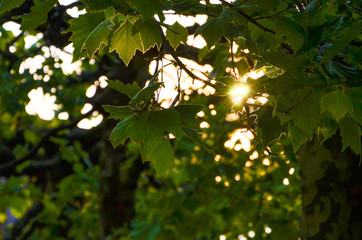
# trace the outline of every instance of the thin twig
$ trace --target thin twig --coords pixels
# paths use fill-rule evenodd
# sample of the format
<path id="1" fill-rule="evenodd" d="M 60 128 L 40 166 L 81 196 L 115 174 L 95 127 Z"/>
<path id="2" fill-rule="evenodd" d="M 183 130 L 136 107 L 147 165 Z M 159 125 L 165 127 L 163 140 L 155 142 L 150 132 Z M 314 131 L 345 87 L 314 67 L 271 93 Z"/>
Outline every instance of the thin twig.
<path id="1" fill-rule="evenodd" d="M 182 62 L 178 57 L 176 53 L 172 47 L 171 47 L 164 34 L 161 27 L 159 25 L 159 31 L 161 35 L 162 39 L 162 43 L 167 52 L 172 56 L 180 68 L 184 70 L 192 79 L 195 79 L 200 81 L 207 85 L 212 87 L 216 89 L 217 87 L 213 84 L 210 82 L 200 78 L 190 71 Z"/>
<path id="2" fill-rule="evenodd" d="M 297 107 L 298 106 L 307 98 L 311 95 L 313 91 L 311 89 L 301 100 L 289 108 L 285 111 L 284 110 L 283 114 L 290 114 L 290 111 Z"/>
<path id="3" fill-rule="evenodd" d="M 276 13 L 272 15 L 262 17 L 254 18 L 254 20 L 258 20 L 270 18 L 275 17 L 284 12 L 290 9 L 288 8 L 290 7 L 287 8 Z"/>
<path id="4" fill-rule="evenodd" d="M 180 68 L 178 69 L 177 70 L 178 86 L 178 93 L 174 100 L 173 101 L 170 106 L 170 108 L 174 107 L 179 100 L 180 100 L 181 94 L 180 79 L 181 81 L 182 69 Z"/>
<path id="5" fill-rule="evenodd" d="M 247 20 L 258 27 L 266 32 L 269 32 L 273 34 L 276 34 L 276 32 L 268 28 L 263 26 L 254 19 L 242 11 L 243 10 L 237 9 L 237 12 L 241 15 Z M 223 5 L 231 8 L 235 8 L 237 6 L 232 5 L 231 3 L 227 2 L 224 0 L 219 0 Z"/>

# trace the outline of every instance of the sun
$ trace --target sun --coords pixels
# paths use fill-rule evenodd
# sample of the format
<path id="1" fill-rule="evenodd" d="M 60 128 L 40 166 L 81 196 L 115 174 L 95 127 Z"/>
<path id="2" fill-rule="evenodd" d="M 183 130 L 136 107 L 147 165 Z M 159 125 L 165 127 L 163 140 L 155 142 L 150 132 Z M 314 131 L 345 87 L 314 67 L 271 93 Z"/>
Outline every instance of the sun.
<path id="1" fill-rule="evenodd" d="M 245 99 L 248 95 L 250 91 L 250 89 L 248 85 L 244 84 L 238 84 L 231 88 L 230 92 L 229 90 L 229 95 L 235 104 L 239 104 L 242 103 L 243 99 Z"/>

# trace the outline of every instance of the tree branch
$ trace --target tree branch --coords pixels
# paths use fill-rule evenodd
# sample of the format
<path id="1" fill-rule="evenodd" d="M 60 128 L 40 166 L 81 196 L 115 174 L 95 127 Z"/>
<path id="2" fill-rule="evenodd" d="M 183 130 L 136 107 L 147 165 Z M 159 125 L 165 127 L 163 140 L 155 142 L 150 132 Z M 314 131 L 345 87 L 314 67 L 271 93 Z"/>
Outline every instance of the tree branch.
<path id="1" fill-rule="evenodd" d="M 258 27 L 266 32 L 273 33 L 271 34 L 276 34 L 276 32 L 268 28 L 263 26 L 260 24 L 254 19 L 239 9 L 236 11 L 241 15 L 247 20 Z M 223 5 L 231 8 L 235 8 L 237 6 L 232 5 L 231 3 L 227 2 L 224 0 L 219 0 L 222 4 Z"/>
<path id="2" fill-rule="evenodd" d="M 307 98 L 308 98 L 313 91 L 312 90 L 308 92 L 309 93 L 305 95 L 307 96 L 305 96 L 298 102 L 289 108 L 285 111 L 284 110 L 283 114 L 290 114 L 290 111 L 297 107 L 298 106 Z"/>
<path id="3" fill-rule="evenodd" d="M 161 35 L 162 39 L 162 43 L 167 52 L 172 56 L 181 69 L 182 69 L 193 79 L 199 80 L 200 81 L 207 85 L 212 87 L 216 89 L 217 87 L 209 81 L 204 80 L 197 76 L 188 69 L 182 62 L 178 57 L 175 51 L 170 45 L 163 32 L 162 28 L 158 25 L 159 31 Z"/>

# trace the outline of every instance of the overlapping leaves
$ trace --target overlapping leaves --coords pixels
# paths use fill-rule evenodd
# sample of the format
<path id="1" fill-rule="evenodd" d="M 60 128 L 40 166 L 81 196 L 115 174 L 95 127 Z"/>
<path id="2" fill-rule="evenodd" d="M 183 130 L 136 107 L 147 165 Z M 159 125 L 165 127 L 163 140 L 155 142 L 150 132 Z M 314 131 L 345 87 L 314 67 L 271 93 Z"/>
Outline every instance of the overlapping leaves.
<path id="1" fill-rule="evenodd" d="M 70 21 L 70 26 L 67 31 L 73 33 L 70 39 L 73 43 L 74 49 L 73 61 L 85 56 L 84 51 L 86 50 L 88 58 L 93 58 L 96 53 L 101 51 L 105 46 L 109 46 L 109 52 L 116 51 L 127 66 L 137 50 L 144 52 L 156 44 L 160 45 L 161 41 L 161 37 L 154 22 L 141 20 L 134 22 L 134 19 L 128 18 L 124 15 L 115 12 L 112 7 L 101 11 L 97 11 L 82 15 L 78 18 Z"/>
<path id="2" fill-rule="evenodd" d="M 163 83 L 153 83 L 141 90 L 136 84 L 124 84 L 119 81 L 107 81 L 110 87 L 130 97 L 129 103 L 132 108 L 128 106 L 117 106 L 103 105 L 104 109 L 110 114 L 109 118 L 121 120 L 113 130 L 109 138 L 114 148 L 120 144 L 124 144 L 128 138 L 139 145 L 143 161 L 148 161 L 153 162 L 158 175 L 163 175 L 172 167 L 174 160 L 174 156 L 173 149 L 169 140 L 169 134 L 172 134 L 177 139 L 181 139 L 181 131 L 187 131 L 190 127 L 194 126 L 195 117 L 196 113 L 200 111 L 202 107 L 194 105 L 181 105 L 167 109 L 155 110 L 157 109 L 145 110 L 142 109 L 152 100 L 154 93 Z"/>

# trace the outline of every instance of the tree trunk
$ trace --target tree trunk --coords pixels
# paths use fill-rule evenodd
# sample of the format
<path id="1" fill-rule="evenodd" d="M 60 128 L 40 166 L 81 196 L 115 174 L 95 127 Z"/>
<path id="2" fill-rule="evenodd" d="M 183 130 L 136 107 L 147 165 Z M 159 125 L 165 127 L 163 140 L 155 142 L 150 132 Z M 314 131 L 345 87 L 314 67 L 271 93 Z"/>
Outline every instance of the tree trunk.
<path id="1" fill-rule="evenodd" d="M 301 237 L 302 240 L 334 240 L 338 239 L 349 240 L 358 240 L 362 239 L 362 168 L 360 165 L 360 157 L 353 154 L 349 148 L 341 153 L 341 137 L 335 136 L 322 144 L 316 141 L 307 143 L 302 146 L 300 150 L 300 165 L 302 185 L 302 204 Z"/>
<path id="2" fill-rule="evenodd" d="M 113 232 L 112 231 L 121 226 L 122 220 L 117 211 L 120 203 L 120 197 L 119 199 L 120 191 L 119 168 L 119 155 L 115 154 L 113 149 L 111 149 L 104 141 L 101 142 L 102 148 L 102 152 L 100 156 L 100 239 L 104 239 Z"/>

